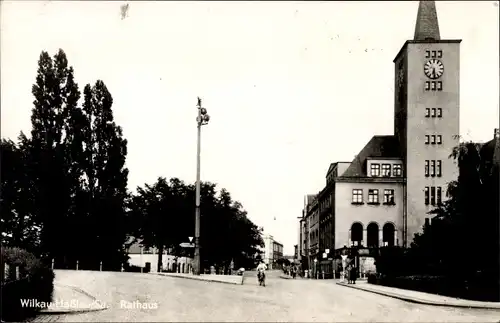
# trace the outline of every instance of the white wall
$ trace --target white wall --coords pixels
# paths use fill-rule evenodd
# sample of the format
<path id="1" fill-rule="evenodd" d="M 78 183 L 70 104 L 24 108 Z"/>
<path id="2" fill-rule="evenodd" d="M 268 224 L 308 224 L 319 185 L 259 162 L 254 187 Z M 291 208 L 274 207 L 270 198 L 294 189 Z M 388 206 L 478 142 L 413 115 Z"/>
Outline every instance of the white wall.
<path id="1" fill-rule="evenodd" d="M 157 272 L 158 255 L 148 254 L 129 254 L 130 259 L 129 260 L 129 265 L 140 266 L 145 267 L 146 262 L 151 262 L 151 272 Z M 182 257 L 177 259 L 177 263 L 182 271 L 182 264 L 184 264 L 185 272 L 188 272 L 188 268 L 190 268 L 192 263 L 192 258 Z M 173 267 L 175 257 L 170 255 L 163 255 L 162 261 L 164 269 L 169 269 Z"/>

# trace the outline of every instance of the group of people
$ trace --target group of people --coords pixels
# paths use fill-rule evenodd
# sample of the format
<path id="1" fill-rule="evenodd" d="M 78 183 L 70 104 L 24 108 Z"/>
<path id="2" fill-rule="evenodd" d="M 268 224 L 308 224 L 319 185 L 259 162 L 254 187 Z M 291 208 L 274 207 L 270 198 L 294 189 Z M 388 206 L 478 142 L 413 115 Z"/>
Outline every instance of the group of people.
<path id="1" fill-rule="evenodd" d="M 357 277 L 357 269 L 354 265 L 350 264 L 349 264 L 346 269 L 346 277 L 348 281 L 348 284 L 355 284 Z"/>
<path id="2" fill-rule="evenodd" d="M 298 266 L 294 265 L 289 265 L 291 266 L 283 266 L 283 270 L 285 274 L 291 276 L 292 278 L 296 278 L 297 275 L 300 274 L 300 271 Z"/>

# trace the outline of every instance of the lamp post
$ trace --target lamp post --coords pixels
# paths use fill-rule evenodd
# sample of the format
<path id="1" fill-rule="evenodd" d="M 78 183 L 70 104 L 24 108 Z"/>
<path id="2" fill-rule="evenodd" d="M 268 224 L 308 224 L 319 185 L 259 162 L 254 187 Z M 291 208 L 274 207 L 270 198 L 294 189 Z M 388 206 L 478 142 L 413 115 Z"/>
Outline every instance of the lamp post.
<path id="1" fill-rule="evenodd" d="M 200 221 L 201 223 L 200 214 L 200 164 L 201 142 L 201 126 L 208 124 L 210 118 L 208 114 L 206 109 L 201 107 L 201 100 L 198 96 L 197 109 L 198 107 L 197 126 L 197 167 L 196 182 L 195 215 L 195 234 L 194 241 L 195 247 L 194 254 L 194 258 L 193 275 L 200 275 L 201 268 L 200 247 Z"/>

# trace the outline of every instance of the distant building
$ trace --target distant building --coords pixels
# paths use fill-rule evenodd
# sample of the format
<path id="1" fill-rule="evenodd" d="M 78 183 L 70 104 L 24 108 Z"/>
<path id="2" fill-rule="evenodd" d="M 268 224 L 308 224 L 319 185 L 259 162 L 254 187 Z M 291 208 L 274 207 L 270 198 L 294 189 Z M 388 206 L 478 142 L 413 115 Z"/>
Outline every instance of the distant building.
<path id="1" fill-rule="evenodd" d="M 308 195 L 301 220 L 301 251 L 308 259 L 307 269 L 332 272 L 332 260 L 344 246 L 358 246 L 368 252 L 384 246 L 409 246 L 415 233 L 421 232 L 424 223 L 429 221 L 428 212 L 444 201 L 447 183 L 457 178 L 457 165 L 449 156 L 453 148 L 459 144 L 459 61 L 461 40 L 441 40 L 434 1 L 420 1 L 417 16 L 414 39 L 406 41 L 394 60 L 395 85 L 394 110 L 394 135 L 373 136 L 352 161 L 331 163 L 326 174 L 326 186 L 318 194 Z M 359 265 L 361 271 L 373 269 L 373 258 L 367 257 Z"/>
<path id="2" fill-rule="evenodd" d="M 146 267 L 148 262 L 152 272 L 157 272 L 158 256 L 159 256 L 158 249 L 153 247 L 151 248 L 146 248 L 142 246 L 140 241 L 133 242 L 135 239 L 131 236 L 126 244 L 128 256 L 130 257 L 129 262 L 130 266 Z M 169 271 L 174 271 L 180 273 L 187 273 L 191 272 L 192 266 L 192 258 L 186 257 L 178 257 L 168 254 L 168 250 L 164 250 L 162 258 L 163 269 Z"/>
<path id="3" fill-rule="evenodd" d="M 279 268 L 276 263 L 277 260 L 283 257 L 283 246 L 280 242 L 275 241 L 272 235 L 264 235 L 263 239 L 265 245 L 264 250 L 264 254 L 263 259 L 269 269 L 275 269 Z"/>

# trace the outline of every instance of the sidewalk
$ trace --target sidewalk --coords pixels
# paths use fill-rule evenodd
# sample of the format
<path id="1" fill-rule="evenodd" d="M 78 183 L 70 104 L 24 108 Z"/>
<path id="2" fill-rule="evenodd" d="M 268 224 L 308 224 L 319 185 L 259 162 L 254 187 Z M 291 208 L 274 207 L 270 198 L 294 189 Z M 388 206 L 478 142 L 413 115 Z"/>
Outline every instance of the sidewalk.
<path id="1" fill-rule="evenodd" d="M 371 284 L 362 281 L 360 282 L 356 281 L 356 284 L 348 284 L 344 282 L 336 282 L 340 285 L 381 295 L 399 299 L 410 302 L 421 304 L 439 306 L 445 306 L 462 308 L 491 309 L 500 310 L 500 302 L 485 302 L 468 300 L 450 297 L 427 293 L 384 286 Z"/>
<path id="2" fill-rule="evenodd" d="M 224 283 L 238 285 L 243 285 L 243 276 L 233 275 L 209 275 L 203 274 L 198 276 L 193 274 L 171 273 L 149 273 L 152 274 L 164 276 L 171 277 L 188 279 L 212 282 Z"/>
<path id="3" fill-rule="evenodd" d="M 107 309 L 106 305 L 101 303 L 92 296 L 79 288 L 71 286 L 59 284 L 54 284 L 54 290 L 52 302 L 45 308 L 40 311 L 40 314 L 61 314 L 78 313 L 96 311 Z"/>

